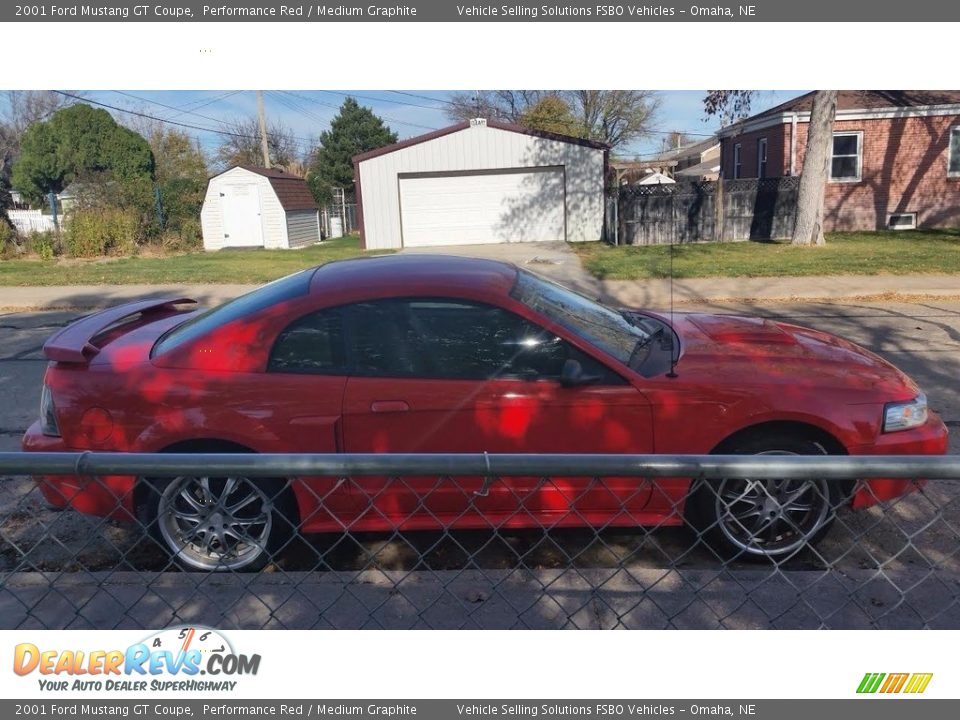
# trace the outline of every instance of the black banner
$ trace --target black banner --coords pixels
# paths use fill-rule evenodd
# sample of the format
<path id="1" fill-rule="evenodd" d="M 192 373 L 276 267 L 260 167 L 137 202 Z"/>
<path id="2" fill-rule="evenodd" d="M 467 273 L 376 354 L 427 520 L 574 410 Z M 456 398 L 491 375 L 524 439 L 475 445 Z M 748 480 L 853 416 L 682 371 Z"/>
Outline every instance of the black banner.
<path id="1" fill-rule="evenodd" d="M 117 0 L 107 3 L 80 3 L 76 2 L 5 4 L 0 8 L 0 21 L 7 22 L 426 22 L 802 22 L 939 22 L 960 20 L 960 4 L 931 0 L 915 0 L 910 3 L 883 0 L 837 3 L 830 0 L 809 0 L 792 3 L 781 0 L 746 0 L 742 3 L 723 2 L 698 4 L 686 2 L 610 3 L 582 0 L 562 2 L 475 2 L 452 0 L 410 0 L 406 2 L 355 2 L 310 3 L 237 0 L 205 3 L 189 0 L 174 3 L 146 4 Z"/>

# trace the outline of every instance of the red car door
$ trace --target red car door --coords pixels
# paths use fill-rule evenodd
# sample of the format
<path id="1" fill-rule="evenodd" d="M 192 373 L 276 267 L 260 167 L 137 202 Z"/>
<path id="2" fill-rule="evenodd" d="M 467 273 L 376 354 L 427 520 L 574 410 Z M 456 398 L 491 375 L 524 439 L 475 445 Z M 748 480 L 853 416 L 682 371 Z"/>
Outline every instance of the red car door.
<path id="1" fill-rule="evenodd" d="M 341 309 L 335 308 L 305 314 L 289 323 L 278 335 L 271 349 L 266 373 L 257 379 L 257 395 L 270 403 L 266 418 L 284 445 L 273 449 L 290 452 L 335 453 L 341 451 L 342 397 L 347 380 L 346 357 Z M 292 486 L 300 507 L 303 530 L 310 531 L 342 527 L 343 519 L 355 511 L 357 499 L 352 496 L 349 483 L 343 478 L 311 476 L 299 478 Z"/>
<path id="2" fill-rule="evenodd" d="M 352 373 L 346 385 L 343 408 L 343 443 L 346 452 L 495 453 L 640 453 L 652 451 L 651 409 L 645 397 L 621 377 L 556 336 L 504 309 L 479 303 L 439 299 L 402 299 L 364 303 L 351 308 L 348 315 Z M 483 478 L 355 478 L 366 518 L 385 518 L 405 528 L 603 524 L 621 510 L 640 511 L 650 495 L 649 485 L 632 478 L 557 478 L 513 477 L 487 481 Z M 590 383 L 566 386 L 559 380 L 564 361 L 575 359 Z"/>

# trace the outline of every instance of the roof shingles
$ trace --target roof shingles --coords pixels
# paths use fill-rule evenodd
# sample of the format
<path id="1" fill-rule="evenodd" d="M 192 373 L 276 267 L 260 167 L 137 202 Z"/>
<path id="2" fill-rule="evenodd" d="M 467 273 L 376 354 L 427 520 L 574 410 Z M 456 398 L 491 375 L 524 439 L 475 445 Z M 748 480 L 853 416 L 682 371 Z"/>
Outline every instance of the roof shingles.
<path id="1" fill-rule="evenodd" d="M 318 206 L 305 180 L 280 170 L 244 165 L 239 165 L 241 169 L 266 177 L 269 181 L 285 211 L 317 210 Z"/>

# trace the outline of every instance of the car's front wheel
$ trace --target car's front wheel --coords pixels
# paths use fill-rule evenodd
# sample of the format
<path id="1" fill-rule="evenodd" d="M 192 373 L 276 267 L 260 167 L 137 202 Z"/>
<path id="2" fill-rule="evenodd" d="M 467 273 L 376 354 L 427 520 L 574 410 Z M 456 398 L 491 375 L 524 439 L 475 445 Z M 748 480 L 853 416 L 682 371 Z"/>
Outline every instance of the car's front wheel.
<path id="1" fill-rule="evenodd" d="M 190 570 L 223 571 L 254 571 L 262 569 L 283 549 L 295 528 L 295 504 L 285 481 L 252 479 L 244 477 L 181 476 L 170 479 L 145 479 L 146 491 L 138 508 L 138 515 L 153 537 L 179 565 Z"/>
<path id="2" fill-rule="evenodd" d="M 826 534 L 835 517 L 836 509 L 844 501 L 845 489 L 841 483 L 821 478 L 786 479 L 773 477 L 725 479 L 700 482 L 691 496 L 689 517 L 704 542 L 715 552 L 727 558 L 781 561 L 792 557 L 803 548 L 816 542 Z M 823 445 L 810 439 L 780 434 L 743 440 L 725 452 L 732 454 L 773 455 L 808 455 L 827 454 Z"/>

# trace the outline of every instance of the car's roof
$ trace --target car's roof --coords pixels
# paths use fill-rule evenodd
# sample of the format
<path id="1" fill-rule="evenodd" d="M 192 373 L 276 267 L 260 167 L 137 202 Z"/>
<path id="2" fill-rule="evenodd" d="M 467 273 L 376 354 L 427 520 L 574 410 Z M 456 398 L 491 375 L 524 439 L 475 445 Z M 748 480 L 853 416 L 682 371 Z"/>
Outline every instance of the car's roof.
<path id="1" fill-rule="evenodd" d="M 432 292 L 443 293 L 459 290 L 469 294 L 505 295 L 512 289 L 518 269 L 512 264 L 492 260 L 434 254 L 411 253 L 357 258 L 326 263 L 315 272 L 311 284 L 311 293 L 351 293 L 363 288 L 399 294 L 428 294 Z"/>

